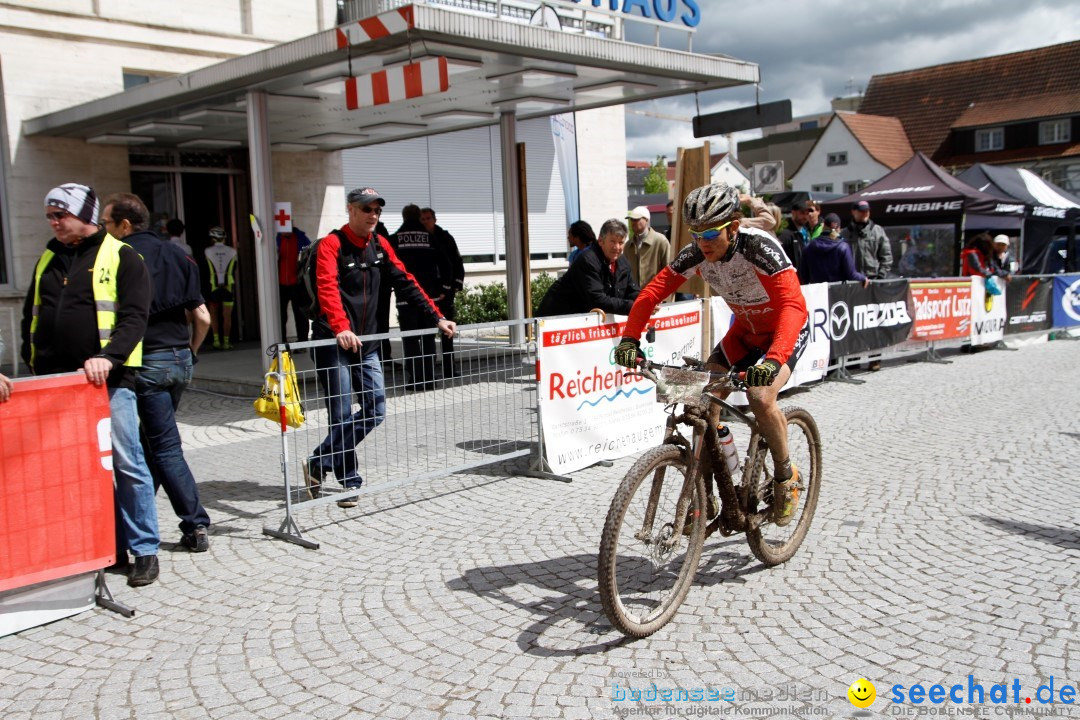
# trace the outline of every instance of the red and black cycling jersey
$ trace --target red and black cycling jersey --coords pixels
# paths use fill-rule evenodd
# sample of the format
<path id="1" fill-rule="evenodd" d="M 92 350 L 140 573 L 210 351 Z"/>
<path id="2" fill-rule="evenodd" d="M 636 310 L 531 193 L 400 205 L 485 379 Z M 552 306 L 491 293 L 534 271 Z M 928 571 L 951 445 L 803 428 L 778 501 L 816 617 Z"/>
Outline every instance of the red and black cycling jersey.
<path id="1" fill-rule="evenodd" d="M 752 228 L 740 228 L 725 259 L 713 262 L 708 261 L 696 244 L 686 246 L 675 259 L 642 290 L 629 315 L 624 336 L 638 338 L 657 304 L 680 287 L 689 277 L 700 276 L 728 304 L 735 318 L 731 332 L 772 336 L 765 357 L 783 364 L 790 358 L 807 319 L 807 310 L 795 269 L 776 239 L 766 232 Z"/>

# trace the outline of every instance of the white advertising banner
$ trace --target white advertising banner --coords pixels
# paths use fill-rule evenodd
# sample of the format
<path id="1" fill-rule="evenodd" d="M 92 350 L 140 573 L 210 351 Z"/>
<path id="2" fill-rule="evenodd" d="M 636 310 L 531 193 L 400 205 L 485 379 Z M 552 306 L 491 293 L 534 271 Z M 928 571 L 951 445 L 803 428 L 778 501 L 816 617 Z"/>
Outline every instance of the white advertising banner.
<path id="1" fill-rule="evenodd" d="M 809 285 L 803 285 L 801 289 L 807 306 L 809 332 L 808 343 L 797 363 L 794 371 L 785 388 L 792 387 L 821 380 L 826 373 L 830 354 L 828 283 L 818 283 Z M 712 337 L 714 346 L 722 339 L 732 324 L 733 316 L 725 301 L 721 297 L 711 298 Z M 741 393 L 731 395 L 731 401 L 736 404 L 745 404 L 745 395 Z"/>
<path id="2" fill-rule="evenodd" d="M 987 306 L 987 294 L 985 288 L 985 278 L 976 276 L 971 278 L 972 282 L 971 291 L 971 342 L 976 345 L 992 343 L 1003 339 L 1006 320 L 1006 293 L 1004 280 L 997 280 L 1003 289 L 1002 294 L 989 296 L 989 310 Z"/>
<path id="3" fill-rule="evenodd" d="M 621 338 L 625 319 L 614 315 L 614 322 L 602 322 L 597 314 L 539 320 L 538 369 L 540 419 L 546 460 L 552 472 L 566 473 L 590 466 L 599 461 L 620 458 L 659 445 L 663 438 L 666 416 L 661 405 L 656 402 L 654 384 L 640 377 L 624 376 L 624 369 L 614 364 L 614 350 Z M 681 365 L 681 355 L 701 357 L 701 302 L 695 301 L 667 304 L 657 309 L 650 322 L 656 332 L 653 344 L 642 340 L 642 350 L 651 361 Z"/>

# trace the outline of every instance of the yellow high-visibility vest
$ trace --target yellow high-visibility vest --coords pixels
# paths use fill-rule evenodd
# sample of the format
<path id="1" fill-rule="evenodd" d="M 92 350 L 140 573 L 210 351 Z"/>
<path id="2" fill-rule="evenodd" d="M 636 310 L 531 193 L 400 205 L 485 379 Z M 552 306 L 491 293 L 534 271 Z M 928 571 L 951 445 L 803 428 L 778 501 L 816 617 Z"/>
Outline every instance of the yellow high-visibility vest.
<path id="1" fill-rule="evenodd" d="M 99 339 L 102 349 L 108 344 L 116 321 L 117 289 L 116 284 L 119 268 L 121 248 L 128 245 L 106 233 L 95 258 L 92 274 L 92 287 L 95 304 Z M 41 302 L 40 285 L 42 275 L 54 256 L 53 251 L 46 249 L 36 265 L 34 281 L 34 295 L 30 328 L 30 336 L 31 368 L 33 368 L 36 352 L 34 337 L 38 325 Z M 142 366 L 142 342 L 141 339 L 124 363 L 125 366 L 138 367 Z"/>

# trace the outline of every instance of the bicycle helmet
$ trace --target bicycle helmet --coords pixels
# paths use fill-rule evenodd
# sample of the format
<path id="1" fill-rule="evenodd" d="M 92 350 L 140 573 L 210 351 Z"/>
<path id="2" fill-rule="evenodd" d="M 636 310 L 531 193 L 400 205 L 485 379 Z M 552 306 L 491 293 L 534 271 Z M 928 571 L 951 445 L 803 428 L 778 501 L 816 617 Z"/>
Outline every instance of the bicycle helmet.
<path id="1" fill-rule="evenodd" d="M 222 227 L 218 226 L 214 226 L 209 229 L 208 233 L 209 237 L 216 240 L 219 239 L 223 240 L 227 237 L 226 232 Z"/>
<path id="2" fill-rule="evenodd" d="M 717 183 L 697 188 L 690 192 L 683 202 L 683 219 L 688 225 L 696 227 L 713 226 L 721 223 L 739 209 L 740 204 L 738 191 L 726 183 Z"/>

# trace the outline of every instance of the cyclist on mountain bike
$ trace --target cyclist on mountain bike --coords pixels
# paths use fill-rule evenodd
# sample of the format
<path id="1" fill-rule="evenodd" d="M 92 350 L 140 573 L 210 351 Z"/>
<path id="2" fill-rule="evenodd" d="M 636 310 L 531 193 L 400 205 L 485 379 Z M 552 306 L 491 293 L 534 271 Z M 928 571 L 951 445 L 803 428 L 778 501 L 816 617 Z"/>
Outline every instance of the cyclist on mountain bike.
<path id="1" fill-rule="evenodd" d="M 701 276 L 717 294 L 725 300 L 734 314 L 734 323 L 706 361 L 706 367 L 712 371 L 744 370 L 749 403 L 773 457 L 774 475 L 772 518 L 779 527 L 789 524 L 798 506 L 798 469 L 789 461 L 785 416 L 776 404 L 779 391 L 786 383 L 808 340 L 807 311 L 795 269 L 773 234 L 751 228 L 740 228 L 739 193 L 723 182 L 694 189 L 683 202 L 682 214 L 695 244 L 689 245 L 641 291 L 629 314 L 622 340 L 615 350 L 615 363 L 633 369 L 640 355 L 639 338 L 656 305 L 694 275 Z M 719 407 L 712 406 L 712 423 L 718 419 Z"/>

